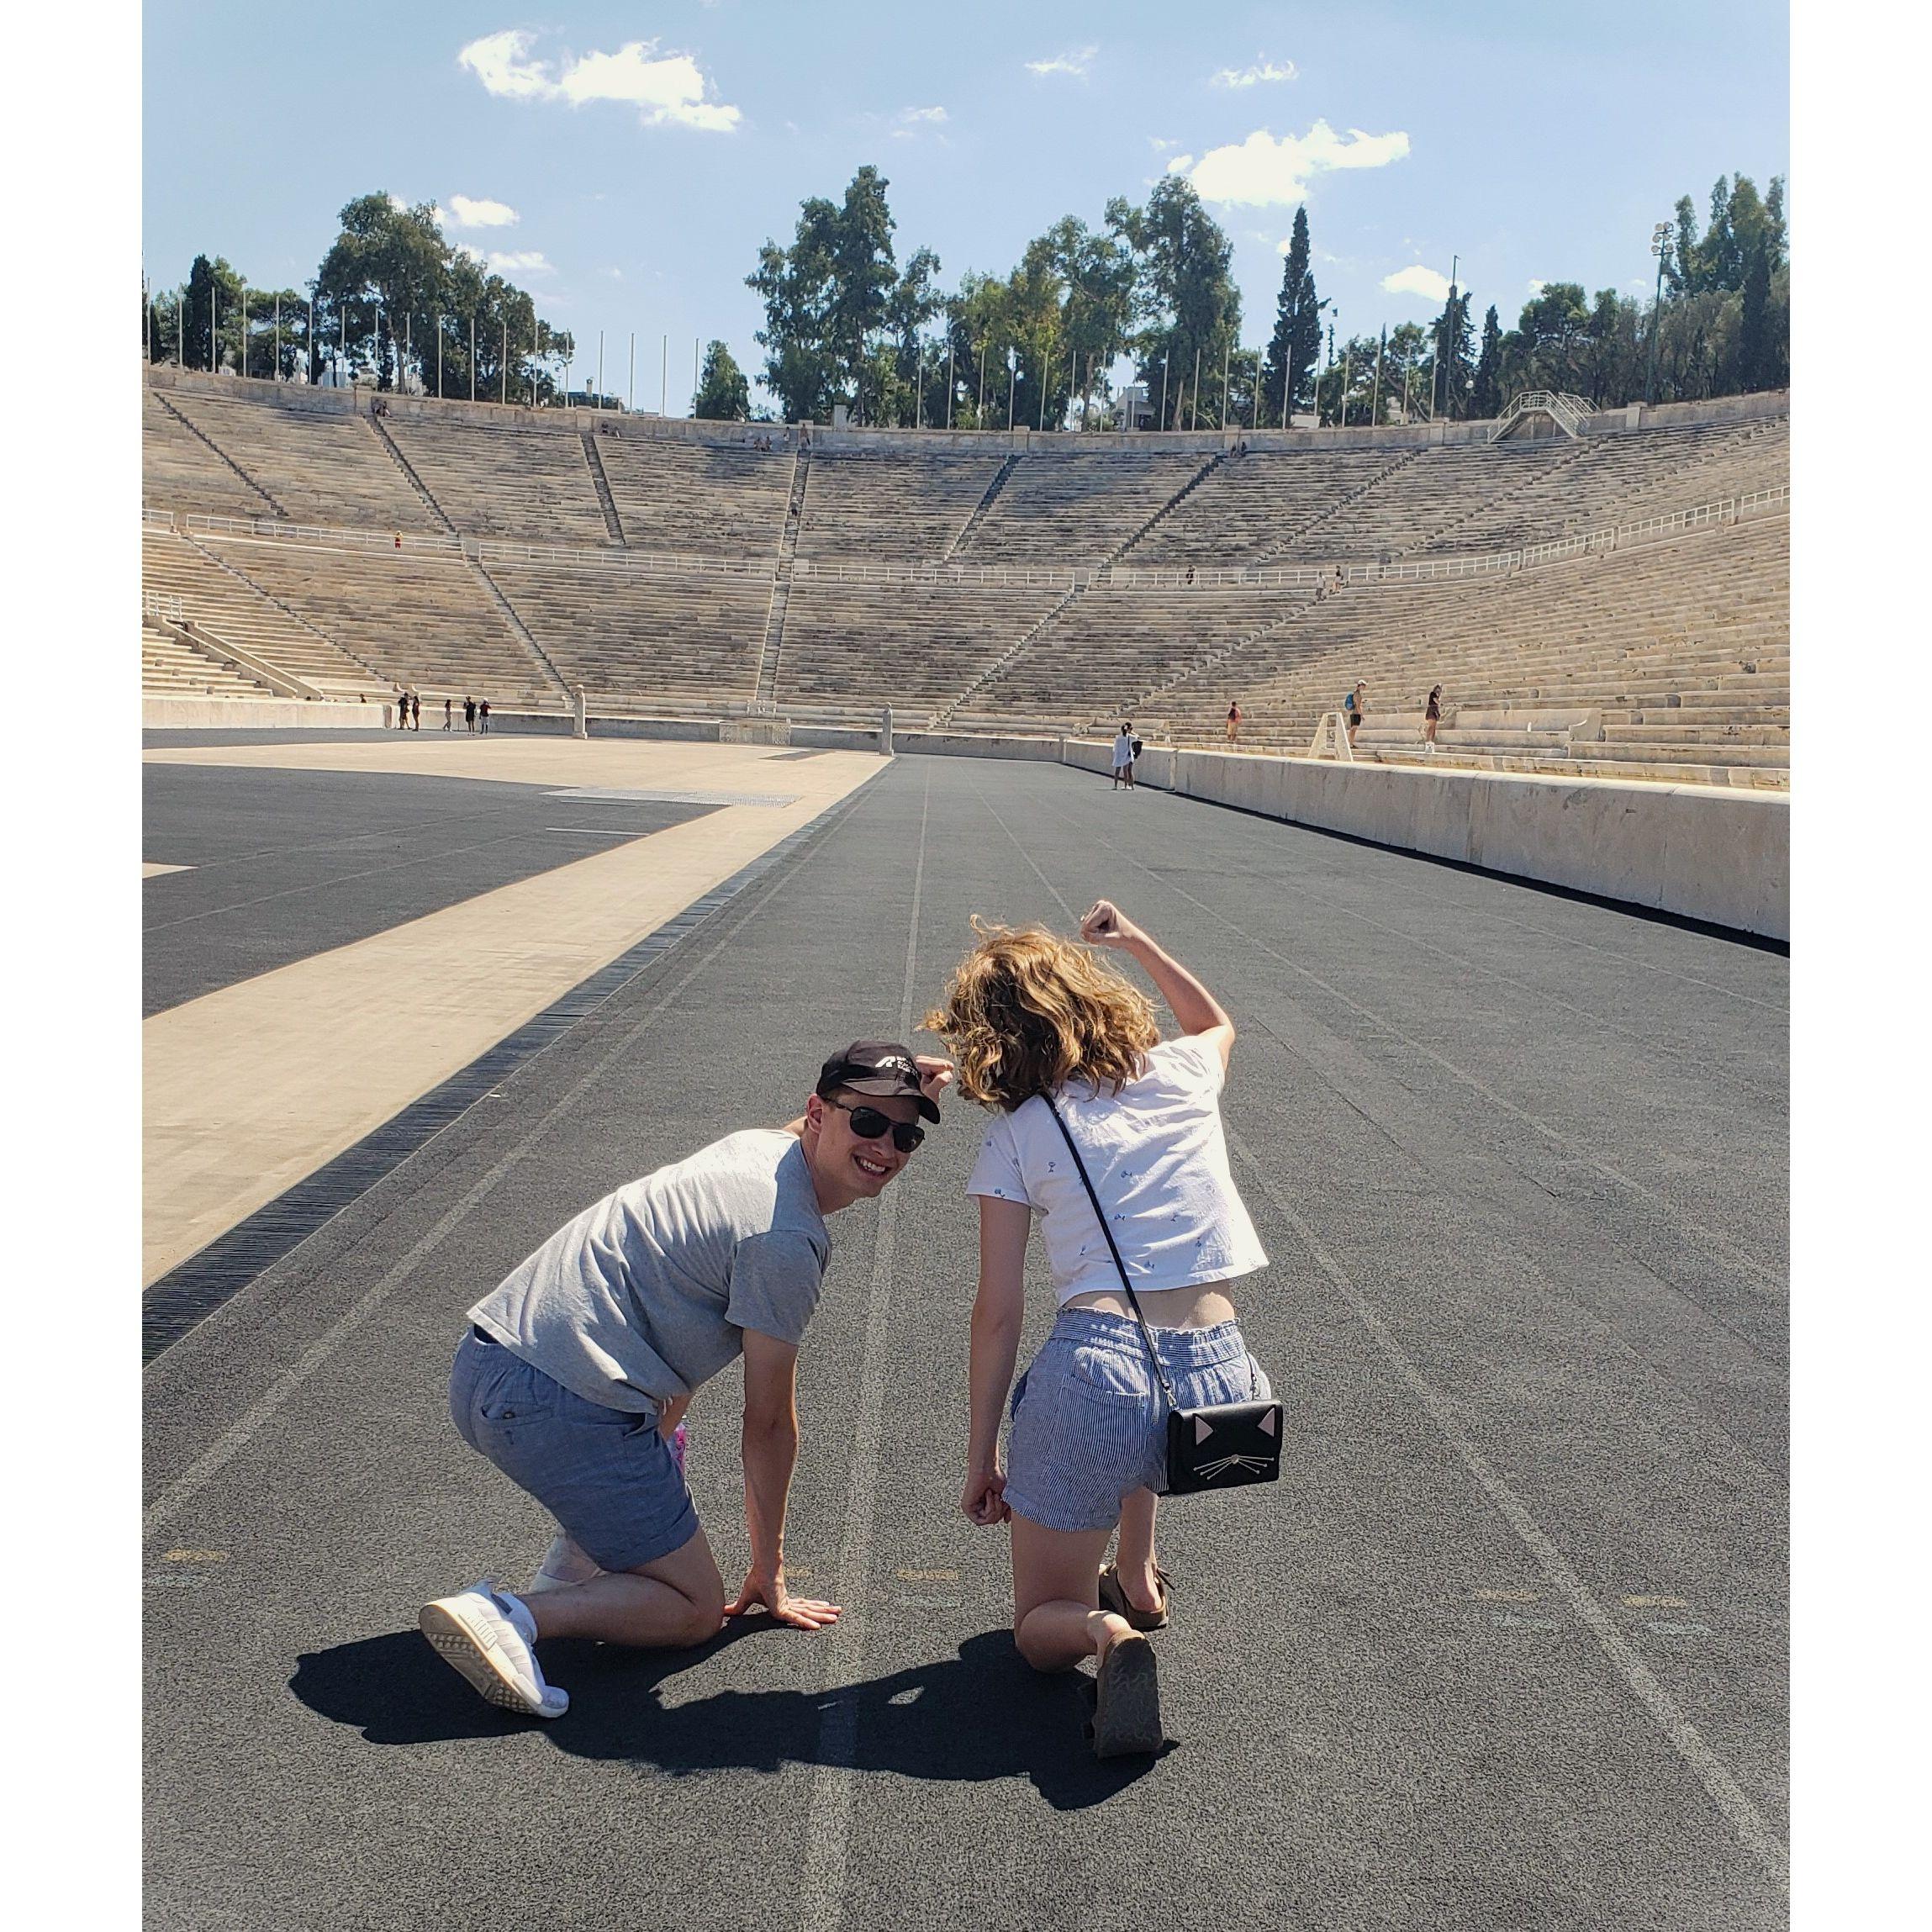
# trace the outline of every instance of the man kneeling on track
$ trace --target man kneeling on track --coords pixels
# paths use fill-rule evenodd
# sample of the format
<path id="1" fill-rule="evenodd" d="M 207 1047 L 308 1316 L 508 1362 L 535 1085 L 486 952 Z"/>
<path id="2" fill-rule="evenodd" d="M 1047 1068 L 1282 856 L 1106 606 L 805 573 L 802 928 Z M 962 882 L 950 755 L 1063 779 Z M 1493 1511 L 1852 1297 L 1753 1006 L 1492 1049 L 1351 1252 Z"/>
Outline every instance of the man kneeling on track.
<path id="1" fill-rule="evenodd" d="M 696 1645 L 757 1603 L 785 1624 L 816 1630 L 837 1620 L 840 1607 L 789 1593 L 783 1569 L 783 1524 L 799 1443 L 794 1382 L 799 1344 L 818 1301 L 829 1252 L 826 1217 L 880 1193 L 918 1148 L 953 1069 L 894 1043 L 862 1041 L 826 1060 L 804 1115 L 784 1128 L 740 1131 L 619 1189 L 577 1216 L 473 1307 L 451 1371 L 451 1414 L 463 1438 L 552 1512 L 560 1531 L 529 1587 L 512 1594 L 491 1578 L 423 1607 L 419 1626 L 435 1648 L 491 1702 L 547 1718 L 567 1708 L 567 1693 L 546 1683 L 532 1646 L 539 1638 L 573 1636 L 645 1647 Z M 742 1587 L 731 1603 L 670 1440 L 695 1388 L 743 1354 L 743 1468 L 751 1564 Z"/>

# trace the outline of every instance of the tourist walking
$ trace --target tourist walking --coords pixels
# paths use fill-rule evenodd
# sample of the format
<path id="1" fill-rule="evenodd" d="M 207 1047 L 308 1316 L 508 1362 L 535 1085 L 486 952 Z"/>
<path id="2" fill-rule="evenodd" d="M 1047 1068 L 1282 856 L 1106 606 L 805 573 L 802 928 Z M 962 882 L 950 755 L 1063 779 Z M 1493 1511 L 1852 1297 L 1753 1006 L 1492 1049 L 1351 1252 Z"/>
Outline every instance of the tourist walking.
<path id="1" fill-rule="evenodd" d="M 453 703 L 451 697 L 446 695 L 445 705 L 445 717 L 442 729 L 446 732 L 453 732 Z"/>
<path id="2" fill-rule="evenodd" d="M 1114 742 L 1112 750 L 1112 768 L 1113 789 L 1119 789 L 1124 783 L 1128 789 L 1132 789 L 1134 755 L 1131 725 L 1123 721 Z"/>
<path id="3" fill-rule="evenodd" d="M 410 729 L 420 732 L 420 694 L 412 693 L 409 699 Z"/>
<path id="4" fill-rule="evenodd" d="M 436 1650 L 490 1702 L 540 1718 L 561 1716 L 568 1695 L 546 1683 L 533 1644 L 562 1635 L 643 1647 L 696 1645 L 716 1634 L 724 1618 L 762 1605 L 777 1622 L 813 1631 L 836 1622 L 839 1606 L 791 1594 L 784 1573 L 783 1539 L 789 1489 L 798 1453 L 795 1365 L 829 1259 L 828 1217 L 884 1191 L 917 1149 L 953 1072 L 943 1059 L 918 1059 L 897 1043 L 862 1041 L 826 1059 L 802 1116 L 784 1127 L 739 1131 L 621 1188 L 583 1211 L 470 1309 L 449 1384 L 451 1418 L 465 1441 L 554 1515 L 558 1532 L 530 1586 L 509 1592 L 489 1577 L 421 1608 L 418 1625 Z M 749 1567 L 735 1599 L 728 1597 L 671 1442 L 694 1391 L 742 1356 L 743 1454 Z"/>
<path id="5" fill-rule="evenodd" d="M 1268 1260 L 1232 1180 L 1217 1103 L 1236 1032 L 1227 1014 L 1197 979 L 1109 901 L 1098 901 L 1081 923 L 1083 941 L 1127 953 L 1145 971 L 1178 1021 L 1179 1037 L 1161 1041 L 1152 1001 L 1091 952 L 1043 930 L 985 926 L 926 1024 L 953 1048 L 961 1092 L 995 1113 L 968 1185 L 980 1210 L 979 1283 L 971 1322 L 969 1443 L 962 1509 L 977 1524 L 1011 1523 L 1016 1644 L 1034 1669 L 1052 1673 L 1097 1658 L 1094 1750 L 1101 1756 L 1159 1750 L 1164 1739 L 1153 1655 L 1145 1634 L 1167 1625 L 1172 1591 L 1155 1551 L 1156 1492 L 1168 1486 L 1168 1414 L 1270 1401 L 1269 1381 L 1243 1342 L 1227 1287 Z M 1022 1325 L 1026 1250 L 1037 1214 L 1058 1312 L 1053 1328 L 1016 1384 L 1012 1378 Z M 1010 1385 L 1011 1423 L 1003 1468 L 998 1443 Z M 1280 1442 L 1278 1410 L 1257 1422 Z M 1117 1526 L 1115 1561 L 1101 1566 Z"/>
<path id="6" fill-rule="evenodd" d="M 1431 688 L 1427 698 L 1423 728 L 1423 740 L 1426 752 L 1433 754 L 1436 746 L 1436 738 L 1441 715 L 1440 708 L 1443 688 L 1439 683 Z"/>
<path id="7" fill-rule="evenodd" d="M 467 731 L 473 735 L 476 726 L 476 702 L 472 696 L 466 694 L 463 705 L 463 712 Z"/>
<path id="8" fill-rule="evenodd" d="M 1231 703 L 1227 716 L 1226 726 L 1226 736 L 1227 742 L 1232 745 L 1238 742 L 1242 715 L 1238 701 Z"/>

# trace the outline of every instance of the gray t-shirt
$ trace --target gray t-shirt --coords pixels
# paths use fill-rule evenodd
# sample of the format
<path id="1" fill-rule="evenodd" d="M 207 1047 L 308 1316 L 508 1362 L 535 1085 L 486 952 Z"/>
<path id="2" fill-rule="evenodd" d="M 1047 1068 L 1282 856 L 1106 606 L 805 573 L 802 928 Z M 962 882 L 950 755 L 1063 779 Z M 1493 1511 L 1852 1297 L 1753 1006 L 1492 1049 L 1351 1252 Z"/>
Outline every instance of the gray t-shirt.
<path id="1" fill-rule="evenodd" d="M 662 1401 L 689 1394 L 741 1354 L 745 1328 L 796 1344 L 818 1302 L 830 1243 L 800 1141 L 783 1130 L 752 1129 L 731 1135 L 608 1194 L 557 1232 L 469 1312 L 469 1319 L 518 1355 L 584 1399 L 621 1411 L 654 1413 Z"/>

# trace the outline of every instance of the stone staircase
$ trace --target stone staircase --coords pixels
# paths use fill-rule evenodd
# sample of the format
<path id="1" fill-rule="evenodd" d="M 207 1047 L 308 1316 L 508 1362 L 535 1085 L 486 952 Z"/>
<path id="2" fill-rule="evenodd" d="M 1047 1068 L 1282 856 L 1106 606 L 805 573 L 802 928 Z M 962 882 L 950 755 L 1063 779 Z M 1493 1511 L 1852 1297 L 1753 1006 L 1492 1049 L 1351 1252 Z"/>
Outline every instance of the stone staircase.
<path id="1" fill-rule="evenodd" d="M 1169 516 L 1215 472 L 1226 457 L 1225 451 L 1216 452 L 1152 515 L 1106 553 L 1090 579 L 1077 583 L 1005 653 L 978 675 L 929 720 L 929 729 L 942 729 L 974 698 L 1019 661 L 1048 630 L 1094 583 L 1109 582 L 1114 565 Z"/>
<path id="2" fill-rule="evenodd" d="M 1471 504 L 1454 519 L 1396 549 L 1392 555 L 1402 557 L 1443 543 L 1473 521 L 1523 499 L 1528 493 L 1542 491 L 1581 461 L 1594 454 L 1589 445 L 1579 440 L 1557 462 L 1518 483 L 1515 487 Z"/>
<path id="3" fill-rule="evenodd" d="M 1428 446 L 1407 450 L 1357 489 L 1323 506 L 1320 512 L 1284 536 L 1248 561 L 1250 567 L 1263 567 L 1290 550 L 1324 524 L 1365 498 L 1381 483 L 1420 459 L 1427 451 Z"/>
<path id="4" fill-rule="evenodd" d="M 550 688 L 567 705 L 573 701 L 573 694 L 560 671 L 479 557 L 465 545 L 464 560 L 516 639 L 539 668 Z"/>
<path id="5" fill-rule="evenodd" d="M 584 432 L 580 439 L 594 488 L 612 541 L 621 546 L 626 545 L 627 541 L 594 437 L 591 433 Z"/>
<path id="6" fill-rule="evenodd" d="M 371 416 L 364 419 L 420 501 L 445 531 L 457 535 L 457 527 L 404 454 L 397 445 L 380 417 Z"/>
<path id="7" fill-rule="evenodd" d="M 280 502 L 198 425 L 189 420 L 167 397 L 156 393 L 155 399 L 167 415 L 212 452 L 230 470 L 267 504 L 272 516 L 287 521 L 288 514 Z"/>
<path id="8" fill-rule="evenodd" d="M 802 444 L 794 455 L 793 480 L 773 579 L 763 637 L 761 645 L 753 703 L 756 709 L 768 710 L 774 706 L 779 665 L 800 532 L 809 482 L 811 452 L 809 444 Z"/>
<path id="9" fill-rule="evenodd" d="M 1217 451 L 1173 496 L 1107 554 L 1101 566 L 1103 573 L 1126 557 L 1130 551 L 1165 520 L 1173 515 L 1188 498 L 1213 475 L 1227 459 L 1227 451 Z"/>
<path id="10" fill-rule="evenodd" d="M 1021 460 L 1016 452 L 1005 458 L 972 514 L 943 553 L 941 562 L 953 562 L 966 546 L 996 502 Z"/>

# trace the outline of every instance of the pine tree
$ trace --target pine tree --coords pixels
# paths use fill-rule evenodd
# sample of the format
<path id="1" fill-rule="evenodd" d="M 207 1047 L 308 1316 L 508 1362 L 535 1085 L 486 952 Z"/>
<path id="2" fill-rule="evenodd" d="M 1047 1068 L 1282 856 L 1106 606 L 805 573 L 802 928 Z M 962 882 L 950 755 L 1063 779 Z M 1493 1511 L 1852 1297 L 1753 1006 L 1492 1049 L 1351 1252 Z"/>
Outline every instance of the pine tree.
<path id="1" fill-rule="evenodd" d="M 1278 426 L 1283 420 L 1285 378 L 1292 372 L 1294 406 L 1303 405 L 1312 392 L 1321 344 L 1320 304 L 1310 265 L 1311 250 L 1306 207 L 1297 208 L 1286 257 L 1275 325 L 1264 365 L 1263 410 L 1264 422 Z"/>

